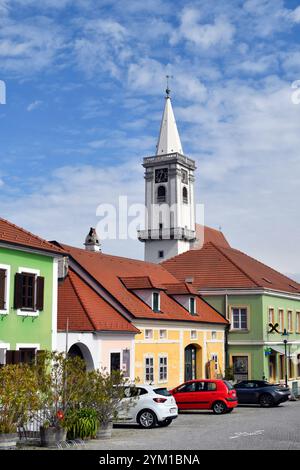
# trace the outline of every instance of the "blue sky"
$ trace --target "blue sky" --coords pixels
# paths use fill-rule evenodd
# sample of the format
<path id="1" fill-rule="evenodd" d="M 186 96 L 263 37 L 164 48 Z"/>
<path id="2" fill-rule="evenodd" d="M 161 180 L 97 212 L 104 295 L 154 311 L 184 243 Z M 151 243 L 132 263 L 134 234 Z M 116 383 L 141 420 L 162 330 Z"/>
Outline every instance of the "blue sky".
<path id="1" fill-rule="evenodd" d="M 165 74 L 173 75 L 171 86 L 175 113 L 185 153 L 197 161 L 197 201 L 205 204 L 205 222 L 216 228 L 220 226 L 234 246 L 287 273 L 300 274 L 299 236 L 300 136 L 300 105 L 293 104 L 291 83 L 300 79 L 300 2 L 275 0 L 221 1 L 172 1 L 152 0 L 146 3 L 135 0 L 120 1 L 60 0 L 0 0 L 0 77 L 7 85 L 7 104 L 0 106 L 0 215 L 49 239 L 56 239 L 80 246 L 90 226 L 97 224 L 96 207 L 103 202 L 115 203 L 119 195 L 128 195 L 130 202 L 144 202 L 142 157 L 154 154 L 164 102 Z M 103 251 L 142 258 L 143 245 L 136 241 L 105 241 Z"/>

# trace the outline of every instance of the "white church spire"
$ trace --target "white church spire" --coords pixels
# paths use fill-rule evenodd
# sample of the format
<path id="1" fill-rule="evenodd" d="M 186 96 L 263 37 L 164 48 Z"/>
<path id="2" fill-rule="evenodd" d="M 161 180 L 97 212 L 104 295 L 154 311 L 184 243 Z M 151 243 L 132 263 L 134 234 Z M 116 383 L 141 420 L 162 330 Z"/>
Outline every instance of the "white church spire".
<path id="1" fill-rule="evenodd" d="M 173 153 L 178 153 L 183 154 L 183 151 L 177 127 L 175 118 L 172 107 L 170 95 L 170 90 L 167 86 L 166 92 L 164 113 L 162 118 L 159 137 L 157 145 L 156 155 L 168 154 Z"/>

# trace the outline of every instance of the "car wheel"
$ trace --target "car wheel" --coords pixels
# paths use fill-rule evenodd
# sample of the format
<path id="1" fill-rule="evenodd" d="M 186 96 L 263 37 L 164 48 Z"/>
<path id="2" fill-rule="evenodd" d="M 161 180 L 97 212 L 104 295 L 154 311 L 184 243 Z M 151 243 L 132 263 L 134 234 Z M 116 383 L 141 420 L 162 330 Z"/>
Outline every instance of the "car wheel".
<path id="1" fill-rule="evenodd" d="M 215 414 L 219 415 L 224 414 L 227 410 L 227 406 L 222 401 L 218 401 L 213 404 L 212 409 L 214 413 Z"/>
<path id="2" fill-rule="evenodd" d="M 269 394 L 264 394 L 260 396 L 259 402 L 262 407 L 267 407 L 272 406 L 274 405 L 274 401 L 273 397 Z"/>
<path id="3" fill-rule="evenodd" d="M 145 409 L 146 410 L 142 410 L 139 415 L 137 420 L 139 425 L 144 428 L 151 428 L 155 426 L 157 422 L 157 419 L 155 414 L 153 411 Z"/>
<path id="4" fill-rule="evenodd" d="M 172 423 L 172 419 L 168 418 L 167 417 L 164 421 L 160 422 L 158 422 L 158 426 L 162 427 L 166 427 L 170 425 Z"/>

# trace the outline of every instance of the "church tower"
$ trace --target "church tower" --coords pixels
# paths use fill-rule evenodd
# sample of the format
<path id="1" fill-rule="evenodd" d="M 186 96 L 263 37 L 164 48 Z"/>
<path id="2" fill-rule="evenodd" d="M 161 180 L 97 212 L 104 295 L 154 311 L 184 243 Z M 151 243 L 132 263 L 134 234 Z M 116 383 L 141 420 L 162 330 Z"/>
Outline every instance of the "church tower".
<path id="1" fill-rule="evenodd" d="M 143 163 L 145 170 L 145 196 L 146 214 L 145 229 L 138 232 L 138 239 L 145 243 L 145 261 L 158 263 L 189 250 L 195 240 L 194 172 L 196 168 L 194 161 L 184 155 L 171 103 L 170 91 L 167 87 L 165 99 L 165 104 L 156 151 L 156 155 L 144 158 Z"/>

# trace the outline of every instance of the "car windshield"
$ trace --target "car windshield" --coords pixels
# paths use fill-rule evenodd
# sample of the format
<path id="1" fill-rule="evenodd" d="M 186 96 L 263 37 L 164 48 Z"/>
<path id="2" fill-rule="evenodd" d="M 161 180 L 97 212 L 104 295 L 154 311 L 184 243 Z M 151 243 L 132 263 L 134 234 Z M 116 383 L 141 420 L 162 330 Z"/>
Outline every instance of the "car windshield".
<path id="1" fill-rule="evenodd" d="M 154 392 L 157 394 L 165 396 L 169 396 L 172 394 L 166 389 L 168 388 L 157 388 L 153 390 L 155 391 Z"/>

